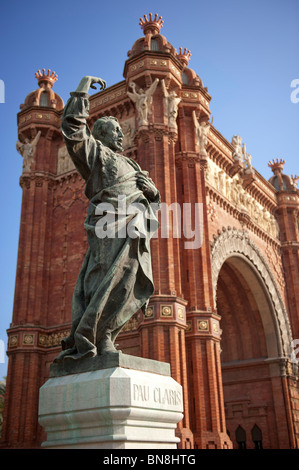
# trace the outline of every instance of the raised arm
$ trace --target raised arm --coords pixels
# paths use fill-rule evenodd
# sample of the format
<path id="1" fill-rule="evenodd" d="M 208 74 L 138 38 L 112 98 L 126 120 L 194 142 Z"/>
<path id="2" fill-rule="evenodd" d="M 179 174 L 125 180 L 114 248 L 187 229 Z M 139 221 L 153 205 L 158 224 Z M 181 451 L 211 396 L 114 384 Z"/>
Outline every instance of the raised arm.
<path id="1" fill-rule="evenodd" d="M 37 144 L 39 140 L 41 133 L 41 131 L 38 131 L 37 135 L 35 137 L 32 142 L 33 147 L 35 147 Z"/>
<path id="2" fill-rule="evenodd" d="M 159 80 L 157 77 L 152 84 L 146 91 L 146 95 L 149 97 L 151 97 L 154 93 L 157 87 L 157 85 L 159 81 Z"/>
<path id="3" fill-rule="evenodd" d="M 87 180 L 97 152 L 97 144 L 87 124 L 87 120 L 89 116 L 89 97 L 88 92 L 90 87 L 96 89 L 95 84 L 99 84 L 102 90 L 106 85 L 105 81 L 99 78 L 90 76 L 84 76 L 81 80 L 75 92 L 71 92 L 71 97 L 68 101 L 64 109 L 61 128 L 68 151 L 71 158 L 78 171 L 85 180 Z"/>
<path id="4" fill-rule="evenodd" d="M 162 90 L 165 98 L 167 98 L 169 94 L 168 93 L 166 88 L 164 79 L 162 79 L 161 82 Z"/>

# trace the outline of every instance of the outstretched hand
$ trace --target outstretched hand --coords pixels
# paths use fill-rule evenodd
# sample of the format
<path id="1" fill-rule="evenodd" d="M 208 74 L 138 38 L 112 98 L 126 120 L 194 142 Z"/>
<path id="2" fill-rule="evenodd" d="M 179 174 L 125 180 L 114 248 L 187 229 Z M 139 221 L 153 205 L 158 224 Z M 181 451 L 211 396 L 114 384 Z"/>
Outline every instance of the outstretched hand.
<path id="1" fill-rule="evenodd" d="M 81 79 L 81 80 L 76 90 L 77 92 L 88 93 L 89 89 L 89 88 L 96 89 L 95 83 L 100 85 L 100 90 L 104 90 L 106 87 L 106 81 L 100 78 L 91 76 L 86 76 Z"/>
<path id="2" fill-rule="evenodd" d="M 104 90 L 106 87 L 106 81 L 100 78 L 94 77 L 90 77 L 91 81 L 90 88 L 95 89 L 96 89 L 96 86 L 93 85 L 96 83 L 100 85 L 100 90 Z"/>

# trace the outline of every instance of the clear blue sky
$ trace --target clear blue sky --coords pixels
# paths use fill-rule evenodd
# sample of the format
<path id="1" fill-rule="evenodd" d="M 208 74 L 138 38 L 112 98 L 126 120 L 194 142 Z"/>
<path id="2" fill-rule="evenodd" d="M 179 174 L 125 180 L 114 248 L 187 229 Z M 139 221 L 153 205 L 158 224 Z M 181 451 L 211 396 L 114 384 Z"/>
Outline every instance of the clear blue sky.
<path id="1" fill-rule="evenodd" d="M 116 1 L 112 2 L 96 1 L 88 3 L 76 0 L 56 0 L 46 3 L 34 0 L 2 0 L 1 5 L 0 55 L 1 59 L 0 78 L 5 82 L 5 103 L 0 103 L 1 197 L 2 230 L 0 235 L 1 265 L 0 284 L 1 294 L 0 339 L 6 342 L 6 331 L 12 318 L 12 314 L 21 203 L 21 192 L 19 181 L 22 169 L 22 160 L 15 148 L 17 137 L 16 115 L 27 94 L 38 87 L 34 74 L 37 70 L 43 68 L 54 70 L 58 75 L 58 81 L 54 86 L 55 91 L 66 101 L 83 75 L 93 75 L 103 77 L 109 86 L 122 80 L 124 64 L 128 51 L 136 39 L 143 35 L 139 22 L 139 17 L 150 12 L 163 16 L 164 26 L 161 32 L 177 49 L 181 46 L 191 50 L 192 56 L 189 65 L 202 79 L 212 97 L 211 107 L 215 127 L 230 141 L 234 134 L 240 134 L 246 143 L 247 151 L 252 154 L 254 167 L 267 179 L 272 175 L 267 163 L 270 159 L 283 157 L 286 161 L 285 172 L 289 174 L 298 174 L 299 139 L 298 124 L 299 105 L 291 102 L 291 81 L 299 77 L 299 0 L 204 0 Z M 6 372 L 7 358 L 5 364 L 0 364 L 0 380 Z"/>

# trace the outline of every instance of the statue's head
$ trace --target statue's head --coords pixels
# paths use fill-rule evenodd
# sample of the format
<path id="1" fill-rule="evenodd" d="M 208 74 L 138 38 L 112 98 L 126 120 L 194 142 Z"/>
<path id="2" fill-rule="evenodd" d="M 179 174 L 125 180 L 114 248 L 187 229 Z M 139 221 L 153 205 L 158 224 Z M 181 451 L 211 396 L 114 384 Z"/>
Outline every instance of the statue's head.
<path id="1" fill-rule="evenodd" d="M 109 116 L 110 117 L 105 116 L 97 120 L 94 125 L 92 133 L 95 138 L 100 141 L 106 146 L 112 150 L 117 151 L 123 151 L 122 145 L 122 141 L 124 136 L 120 125 L 118 121 L 115 117 Z"/>

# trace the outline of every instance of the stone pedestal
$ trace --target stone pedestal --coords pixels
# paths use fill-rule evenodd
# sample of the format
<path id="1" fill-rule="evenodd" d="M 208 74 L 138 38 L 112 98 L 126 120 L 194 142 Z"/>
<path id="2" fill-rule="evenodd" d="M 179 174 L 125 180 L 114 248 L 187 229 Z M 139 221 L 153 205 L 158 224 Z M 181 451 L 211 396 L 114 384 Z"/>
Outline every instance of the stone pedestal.
<path id="1" fill-rule="evenodd" d="M 78 372 L 70 374 L 66 368 L 57 364 L 52 367 L 49 380 L 40 388 L 39 409 L 39 422 L 47 433 L 47 440 L 43 443 L 43 447 L 55 449 L 62 448 L 133 449 L 175 449 L 179 440 L 175 435 L 176 424 L 183 418 L 183 404 L 182 387 L 171 378 L 169 364 L 130 356 L 120 353 L 114 353 L 104 359 L 100 357 L 89 359 L 78 367 Z"/>

